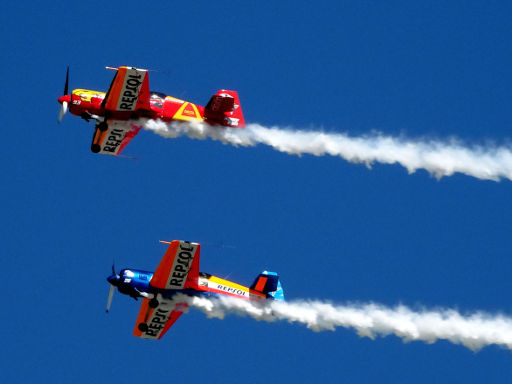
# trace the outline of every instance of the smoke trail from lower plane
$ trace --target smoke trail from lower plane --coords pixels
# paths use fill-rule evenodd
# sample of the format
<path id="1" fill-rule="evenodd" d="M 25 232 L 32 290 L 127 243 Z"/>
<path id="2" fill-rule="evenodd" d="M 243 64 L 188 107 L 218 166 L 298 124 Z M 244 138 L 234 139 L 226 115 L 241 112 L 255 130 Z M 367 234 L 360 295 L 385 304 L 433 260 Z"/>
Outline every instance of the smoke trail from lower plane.
<path id="1" fill-rule="evenodd" d="M 492 315 L 480 312 L 464 315 L 454 310 L 447 309 L 414 311 L 402 305 L 391 308 L 372 303 L 364 304 L 335 305 L 319 301 L 264 301 L 260 302 L 228 297 L 210 298 L 176 295 L 173 301 L 187 304 L 202 311 L 207 317 L 221 319 L 230 314 L 249 316 L 257 320 L 269 321 L 284 320 L 305 325 L 313 331 L 334 330 L 338 327 L 354 328 L 359 336 L 373 338 L 379 336 L 396 335 L 405 341 L 420 340 L 431 344 L 438 340 L 446 340 L 456 344 L 460 344 L 474 351 L 493 344 L 512 349 L 512 318 L 502 315 Z"/>
<path id="2" fill-rule="evenodd" d="M 378 133 L 357 137 L 351 137 L 345 134 L 329 133 L 314 131 L 297 131 L 275 127 L 266 127 L 256 124 L 248 124 L 244 129 L 236 128 L 214 127 L 207 124 L 196 122 L 181 123 L 176 122 L 166 123 L 159 120 L 142 121 L 143 127 L 167 138 L 186 136 L 196 139 L 212 139 L 236 146 L 252 146 L 263 143 L 281 152 L 298 155 L 309 154 L 319 156 L 328 155 L 337 156 L 354 163 L 363 163 L 369 166 L 375 162 L 390 164 L 398 163 L 412 173 L 419 169 L 424 169 L 438 178 L 459 173 L 478 178 L 497 181 L 503 178 L 512 180 L 512 151 L 508 147 L 488 145 L 467 147 L 454 139 L 445 141 L 435 140 L 416 140 L 387 136 Z"/>

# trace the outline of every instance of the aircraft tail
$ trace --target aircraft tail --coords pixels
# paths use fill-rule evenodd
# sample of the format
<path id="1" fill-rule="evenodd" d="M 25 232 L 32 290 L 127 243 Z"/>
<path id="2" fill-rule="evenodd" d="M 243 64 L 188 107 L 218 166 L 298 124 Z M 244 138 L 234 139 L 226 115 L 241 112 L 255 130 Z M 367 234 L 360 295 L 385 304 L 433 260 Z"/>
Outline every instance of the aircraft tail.
<path id="1" fill-rule="evenodd" d="M 275 300 L 284 301 L 284 293 L 278 274 L 274 272 L 263 271 L 255 280 L 251 286 L 250 289 L 263 293 Z"/>
<path id="2" fill-rule="evenodd" d="M 245 127 L 245 123 L 237 91 L 234 91 L 221 89 L 216 94 L 212 96 L 205 108 L 205 116 L 206 120 L 213 124 L 218 124 L 230 127 Z"/>

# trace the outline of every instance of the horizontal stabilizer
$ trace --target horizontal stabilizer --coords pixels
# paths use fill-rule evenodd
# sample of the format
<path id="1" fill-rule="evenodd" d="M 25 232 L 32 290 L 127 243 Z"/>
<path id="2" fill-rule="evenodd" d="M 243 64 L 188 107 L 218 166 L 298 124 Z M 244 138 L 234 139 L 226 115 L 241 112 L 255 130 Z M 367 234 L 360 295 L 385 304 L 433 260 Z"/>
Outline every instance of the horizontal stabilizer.
<path id="1" fill-rule="evenodd" d="M 209 112 L 217 112 L 221 113 L 228 112 L 232 112 L 234 109 L 234 98 L 230 96 L 226 96 L 214 95 L 210 100 L 205 108 Z"/>
<path id="2" fill-rule="evenodd" d="M 205 108 L 204 116 L 207 121 L 211 123 L 231 127 L 244 127 L 245 123 L 237 91 L 223 90 L 219 90 L 216 94 L 211 97 Z"/>

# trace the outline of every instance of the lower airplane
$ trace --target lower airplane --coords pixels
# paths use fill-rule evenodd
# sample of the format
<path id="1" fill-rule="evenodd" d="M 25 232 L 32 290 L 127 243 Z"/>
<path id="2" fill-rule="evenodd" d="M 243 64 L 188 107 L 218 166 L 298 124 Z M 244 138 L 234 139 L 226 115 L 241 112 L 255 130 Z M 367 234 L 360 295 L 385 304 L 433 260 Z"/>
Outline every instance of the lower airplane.
<path id="1" fill-rule="evenodd" d="M 66 75 L 64 90 L 64 95 L 57 99 L 61 106 L 58 122 L 60 122 L 67 111 L 88 121 L 92 119 L 96 121 L 91 147 L 91 152 L 117 156 L 138 133 L 142 128 L 129 121 L 140 118 L 159 119 L 167 122 L 174 121 L 194 121 L 205 122 L 212 125 L 243 128 L 245 123 L 237 91 L 222 89 L 212 96 L 205 107 L 158 92 L 150 91 L 148 70 L 131 67 L 122 66 L 117 68 L 106 67 L 116 71 L 114 78 L 107 92 L 82 89 L 75 89 L 69 94 L 69 66 Z"/>
<path id="2" fill-rule="evenodd" d="M 170 245 L 154 273 L 135 269 L 123 269 L 117 274 L 113 265 L 111 275 L 106 279 L 111 285 L 108 298 L 106 312 L 110 309 L 115 288 L 116 286 L 120 293 L 128 295 L 136 299 L 143 298 L 134 332 L 135 336 L 148 339 L 160 339 L 182 314 L 187 307 L 187 303 L 176 303 L 172 298 L 179 293 L 189 296 L 199 296 L 214 297 L 223 295 L 250 300 L 263 300 L 267 299 L 284 301 L 284 293 L 277 274 L 273 272 L 263 271 L 249 288 L 206 273 L 199 272 L 200 244 L 186 241 L 175 240 L 171 242 L 163 242 Z"/>

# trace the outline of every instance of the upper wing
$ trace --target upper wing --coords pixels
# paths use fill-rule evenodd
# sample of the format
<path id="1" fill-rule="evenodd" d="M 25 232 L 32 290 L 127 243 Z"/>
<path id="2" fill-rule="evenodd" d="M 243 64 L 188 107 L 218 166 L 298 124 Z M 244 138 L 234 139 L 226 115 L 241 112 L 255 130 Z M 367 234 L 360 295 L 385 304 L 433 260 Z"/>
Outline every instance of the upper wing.
<path id="1" fill-rule="evenodd" d="M 137 321 L 133 334 L 138 337 L 149 339 L 160 339 L 176 321 L 180 317 L 187 305 L 184 303 L 179 303 L 175 305 L 170 300 L 159 299 L 159 305 L 155 308 L 151 308 L 149 304 L 149 299 L 145 298 L 142 302 Z"/>
<path id="2" fill-rule="evenodd" d="M 166 252 L 154 274 L 149 284 L 156 288 L 168 290 L 182 290 L 188 288 L 196 289 L 198 285 L 199 271 L 200 244 L 185 241 L 173 240 L 170 244 Z"/>
<path id="3" fill-rule="evenodd" d="M 147 70 L 123 66 L 117 68 L 117 72 L 103 101 L 102 105 L 106 110 L 111 111 L 131 112 L 140 109 L 150 109 L 150 93 L 148 75 Z"/>
<path id="4" fill-rule="evenodd" d="M 137 126 L 127 121 L 108 120 L 108 128 L 106 131 L 102 131 L 96 126 L 91 147 L 91 150 L 95 153 L 107 154 L 116 156 L 119 155 L 129 142 L 137 135 L 141 128 L 141 126 Z"/>

